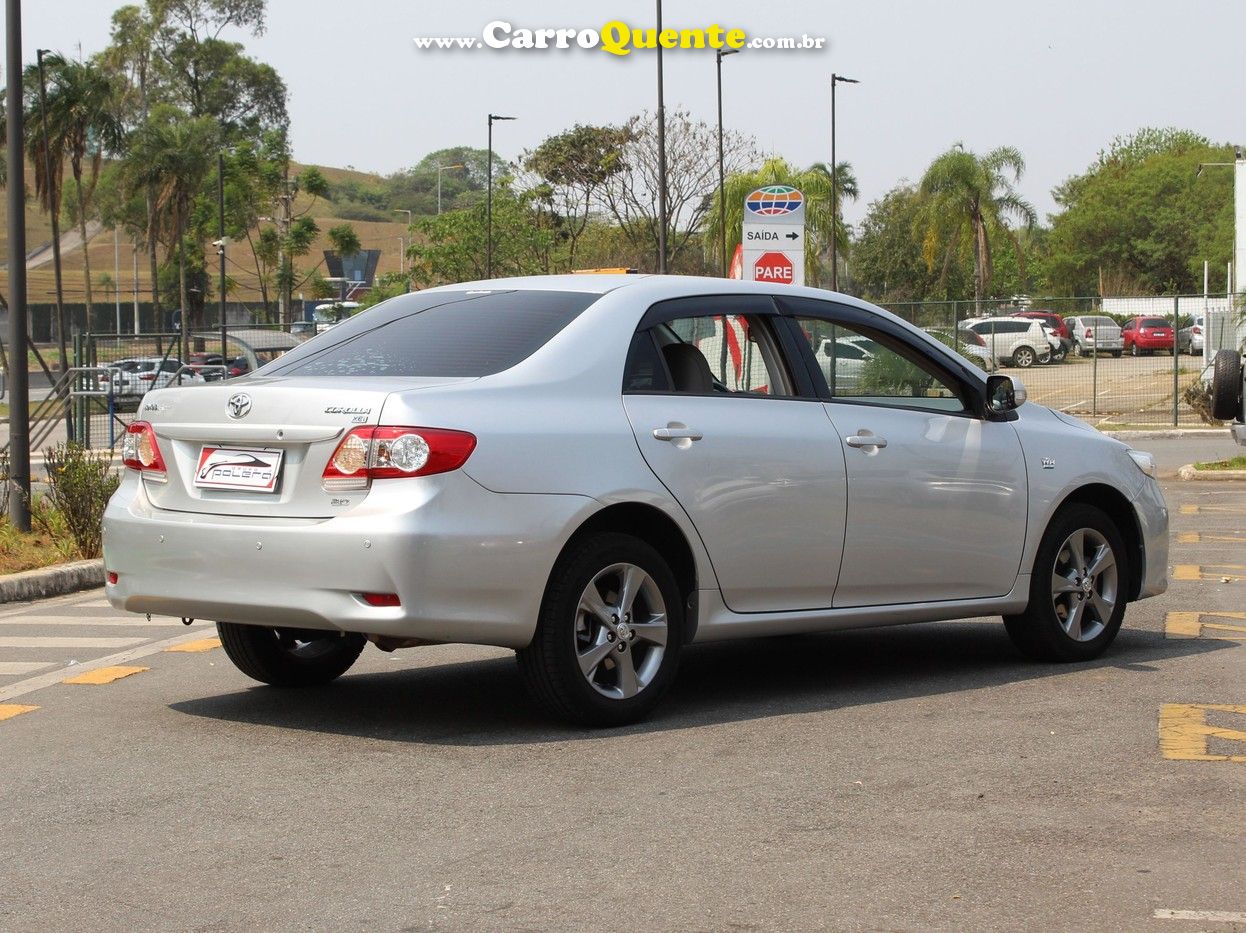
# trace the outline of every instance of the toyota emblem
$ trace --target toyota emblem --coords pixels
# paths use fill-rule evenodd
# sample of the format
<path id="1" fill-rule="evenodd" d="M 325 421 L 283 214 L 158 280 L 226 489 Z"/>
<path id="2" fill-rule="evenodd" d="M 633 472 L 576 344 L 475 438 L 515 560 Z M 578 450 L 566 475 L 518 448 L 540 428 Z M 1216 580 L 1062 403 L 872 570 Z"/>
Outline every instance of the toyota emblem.
<path id="1" fill-rule="evenodd" d="M 252 399 L 247 393 L 236 393 L 230 397 L 227 403 L 227 408 L 230 419 L 240 419 L 246 416 L 252 408 Z"/>

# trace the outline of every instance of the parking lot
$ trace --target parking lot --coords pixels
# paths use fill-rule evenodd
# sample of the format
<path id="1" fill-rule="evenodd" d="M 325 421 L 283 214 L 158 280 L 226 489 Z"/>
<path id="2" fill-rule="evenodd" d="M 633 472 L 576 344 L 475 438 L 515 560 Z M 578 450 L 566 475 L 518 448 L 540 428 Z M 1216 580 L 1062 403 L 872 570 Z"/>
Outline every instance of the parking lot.
<path id="1" fill-rule="evenodd" d="M 705 646 L 687 651 L 677 686 L 649 723 L 616 731 L 582 732 L 551 723 L 529 706 L 509 651 L 451 646 L 384 654 L 370 646 L 353 672 L 329 688 L 283 693 L 247 682 L 222 655 L 209 626 L 123 616 L 107 607 L 99 591 L 0 611 L 0 794 L 5 855 L 0 873 L 0 929 L 456 929 L 1139 928 L 1189 930 L 1246 928 L 1241 819 L 1246 790 L 1246 496 L 1239 483 L 1167 483 L 1173 520 L 1171 587 L 1166 595 L 1131 606 L 1118 642 L 1101 661 L 1081 667 L 1023 662 L 995 619 Z"/>
<path id="2" fill-rule="evenodd" d="M 1003 371 L 1023 378 L 1032 400 L 1099 424 L 1140 425 L 1171 425 L 1173 417 L 1173 358 L 1169 353 L 1147 356 L 1115 358 L 1103 353 L 1096 359 L 1071 356 L 1061 363 L 1034 366 L 1023 370 L 1008 367 Z M 1177 358 L 1178 421 L 1182 424 L 1199 424 L 1199 418 L 1180 397 L 1185 388 L 1199 378 L 1204 363 L 1201 356 L 1182 355 Z"/>

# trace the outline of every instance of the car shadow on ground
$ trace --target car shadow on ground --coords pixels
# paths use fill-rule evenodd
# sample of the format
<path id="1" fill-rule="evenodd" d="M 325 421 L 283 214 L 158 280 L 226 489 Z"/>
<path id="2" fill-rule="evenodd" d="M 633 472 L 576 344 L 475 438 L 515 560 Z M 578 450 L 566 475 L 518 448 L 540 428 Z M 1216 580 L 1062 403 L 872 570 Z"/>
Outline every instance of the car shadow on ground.
<path id="1" fill-rule="evenodd" d="M 793 636 L 694 646 L 684 652 L 677 682 L 647 722 L 615 730 L 588 730 L 562 725 L 544 714 L 526 697 L 514 660 L 510 657 L 446 664 L 390 672 L 349 674 L 328 687 L 290 691 L 260 686 L 171 704 L 172 710 L 210 719 L 398 742 L 474 746 L 598 740 L 614 736 L 666 731 L 795 714 L 825 711 L 1037 681 L 1106 668 L 1144 675 L 1157 672 L 1165 660 L 1215 651 L 1231 644 L 1209 640 L 1166 640 L 1162 633 L 1124 630 L 1104 658 L 1084 665 L 1035 664 L 1019 657 L 1001 625 L 977 622 L 929 624 L 804 636 Z"/>

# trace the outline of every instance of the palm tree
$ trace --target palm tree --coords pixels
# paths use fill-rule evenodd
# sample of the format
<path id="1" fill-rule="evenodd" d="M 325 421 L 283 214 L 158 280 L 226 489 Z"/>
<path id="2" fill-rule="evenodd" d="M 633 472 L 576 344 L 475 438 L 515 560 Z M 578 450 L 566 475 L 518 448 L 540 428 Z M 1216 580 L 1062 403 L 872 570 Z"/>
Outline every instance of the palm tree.
<path id="1" fill-rule="evenodd" d="M 943 277 L 959 252 L 966 232 L 971 238 L 974 272 L 975 313 L 981 313 L 981 301 L 989 289 L 992 273 L 991 237 L 1003 235 L 1015 245 L 1019 262 L 1024 263 L 1021 245 L 1007 221 L 1011 216 L 1020 219 L 1028 230 L 1038 222 L 1035 209 L 1017 193 L 1013 186 L 1024 172 L 1024 160 L 1019 150 L 1010 146 L 1001 146 L 980 157 L 964 149 L 959 142 L 931 163 L 922 179 L 920 190 L 928 199 L 922 214 L 925 241 L 932 247 L 944 243 Z M 934 251 L 928 248 L 927 261 L 933 269 Z"/>
<path id="2" fill-rule="evenodd" d="M 847 230 L 839 216 L 834 223 L 831 217 L 831 178 L 829 165 L 819 162 L 803 170 L 797 169 L 781 157 L 771 157 L 755 171 L 730 175 L 726 178 L 724 187 L 728 255 L 732 255 L 742 236 L 744 201 L 748 194 L 762 186 L 780 184 L 793 186 L 804 193 L 807 231 L 806 244 L 806 265 L 811 281 L 819 278 L 823 271 L 823 258 L 829 253 L 831 230 L 835 231 L 837 250 L 843 255 L 847 255 L 848 241 Z M 712 208 L 707 212 L 703 235 L 704 250 L 707 258 L 718 259 L 720 239 L 717 194 L 715 190 Z M 838 166 L 836 184 L 841 208 L 844 199 L 855 200 L 858 195 L 858 184 L 849 164 L 841 162 Z"/>
<path id="3" fill-rule="evenodd" d="M 59 184 L 48 184 L 60 178 L 65 160 L 69 162 L 75 185 L 77 219 L 82 242 L 86 308 L 89 328 L 93 302 L 87 231 L 87 218 L 98 181 L 105 152 L 121 152 L 125 135 L 119 112 L 119 88 L 111 75 L 94 62 L 78 62 L 55 55 L 45 58 L 48 83 L 46 106 L 48 160 L 44 160 L 42 131 L 32 133 L 26 145 L 36 171 L 36 190 L 48 210 L 59 210 Z M 42 126 L 37 98 L 28 117 L 32 126 Z M 51 166 L 52 178 L 43 177 L 47 162 Z"/>
<path id="4" fill-rule="evenodd" d="M 191 217 L 192 202 L 215 167 L 219 141 L 219 127 L 211 117 L 189 117 L 174 107 L 165 105 L 153 109 L 146 123 L 139 127 L 132 138 L 124 169 L 131 191 L 151 189 L 153 196 L 153 210 L 147 237 L 153 241 L 159 239 L 167 243 L 170 257 L 176 247 L 179 275 L 179 295 L 181 307 L 182 359 L 188 358 L 187 319 L 189 308 L 185 255 L 185 240 Z"/>

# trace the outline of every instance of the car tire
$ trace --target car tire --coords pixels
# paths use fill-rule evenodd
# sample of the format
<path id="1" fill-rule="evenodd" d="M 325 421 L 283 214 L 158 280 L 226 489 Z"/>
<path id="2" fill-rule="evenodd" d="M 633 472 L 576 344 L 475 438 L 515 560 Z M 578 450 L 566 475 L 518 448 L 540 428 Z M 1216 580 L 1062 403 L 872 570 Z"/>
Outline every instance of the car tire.
<path id="1" fill-rule="evenodd" d="M 1074 351 L 1079 358 L 1084 358 L 1088 356 L 1088 350 L 1079 342 L 1074 342 Z"/>
<path id="2" fill-rule="evenodd" d="M 1067 348 L 1062 345 L 1060 349 L 1052 351 L 1050 358 L 1051 363 L 1059 363 L 1064 361 L 1067 356 Z"/>
<path id="3" fill-rule="evenodd" d="M 1029 368 L 1033 366 L 1038 359 L 1036 353 L 1031 347 L 1023 345 L 1016 348 L 1012 354 L 1012 364 L 1020 368 Z"/>
<path id="4" fill-rule="evenodd" d="M 1004 617 L 1005 628 L 1018 650 L 1031 659 L 1058 662 L 1088 661 L 1103 653 L 1118 633 L 1126 607 L 1129 575 L 1128 556 L 1119 530 L 1103 510 L 1076 502 L 1059 510 L 1044 534 L 1033 565 L 1028 605 L 1024 613 Z"/>
<path id="5" fill-rule="evenodd" d="M 1216 353 L 1212 363 L 1212 377 L 1210 389 L 1212 417 L 1220 421 L 1233 421 L 1241 415 L 1243 386 L 1243 373 L 1241 359 L 1236 351 L 1229 349 L 1222 349 Z"/>
<path id="6" fill-rule="evenodd" d="M 306 687 L 326 684 L 345 673 L 357 659 L 366 643 L 364 636 L 357 634 L 269 627 L 223 622 L 217 622 L 217 628 L 225 653 L 240 671 L 253 679 L 276 687 Z"/>
<path id="7" fill-rule="evenodd" d="M 1121 358 L 1122 354 L 1122 350 L 1114 350 L 1111 355 L 1115 358 Z"/>
<path id="8" fill-rule="evenodd" d="M 618 533 L 600 533 L 587 537 L 568 550 L 551 572 L 533 641 L 516 655 L 524 684 L 536 702 L 557 717 L 579 725 L 607 728 L 637 722 L 649 714 L 675 677 L 683 639 L 684 615 L 679 587 L 666 561 L 654 548 L 638 538 Z M 628 587 L 631 580 L 630 604 L 625 591 Z"/>
<path id="9" fill-rule="evenodd" d="M 1132 356 L 1137 357 L 1141 356 L 1142 352 L 1136 343 L 1131 345 L 1130 350 Z"/>

